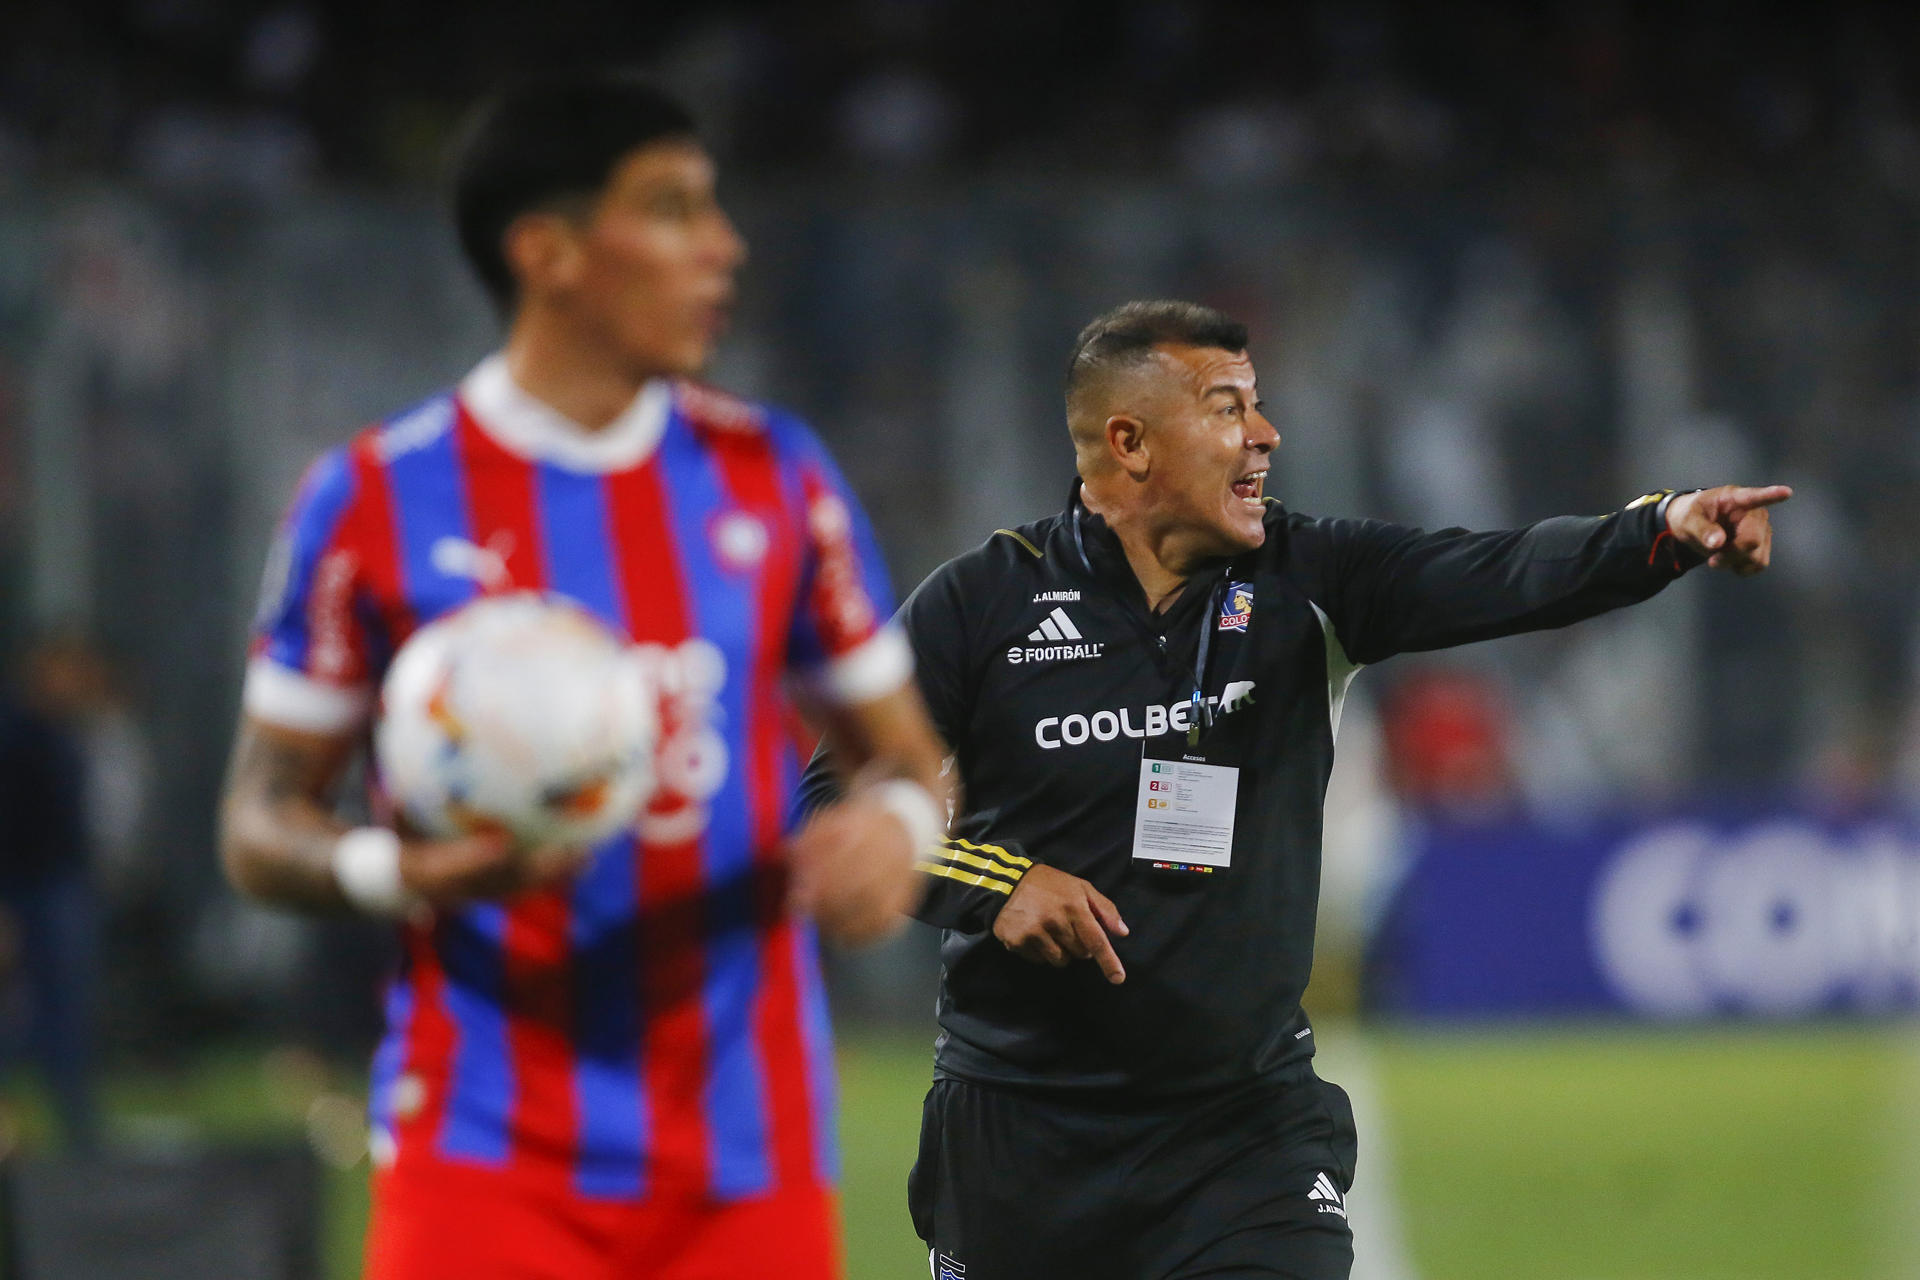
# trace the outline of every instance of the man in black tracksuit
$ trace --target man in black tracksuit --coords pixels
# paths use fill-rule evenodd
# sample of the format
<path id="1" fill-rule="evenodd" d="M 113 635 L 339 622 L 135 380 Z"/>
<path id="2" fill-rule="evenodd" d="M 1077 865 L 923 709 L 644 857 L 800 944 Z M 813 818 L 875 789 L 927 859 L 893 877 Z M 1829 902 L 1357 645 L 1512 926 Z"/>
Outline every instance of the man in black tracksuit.
<path id="1" fill-rule="evenodd" d="M 1143 303 L 1112 311 L 1082 332 L 1068 380 L 1068 411 L 1080 475 L 1065 512 L 995 536 L 932 574 L 902 608 L 926 702 L 954 753 L 966 801 L 948 840 L 920 862 L 931 886 L 918 916 L 944 929 L 934 1085 L 927 1098 L 909 1205 L 938 1280 L 1187 1280 L 1194 1277 L 1347 1277 L 1353 1255 L 1343 1200 L 1355 1172 L 1352 1114 L 1343 1092 L 1312 1073 L 1313 1033 L 1299 1002 L 1310 973 L 1320 870 L 1322 807 L 1344 692 L 1355 670 L 1393 655 L 1562 625 L 1647 598 L 1702 559 L 1742 573 L 1764 568 L 1771 545 L 1766 506 L 1788 495 L 1779 487 L 1651 495 L 1608 517 L 1552 519 L 1514 532 L 1425 532 L 1372 521 L 1295 515 L 1261 491 L 1277 433 L 1261 413 L 1243 327 L 1191 304 Z M 809 805 L 831 793 L 819 759 L 803 787 Z"/>

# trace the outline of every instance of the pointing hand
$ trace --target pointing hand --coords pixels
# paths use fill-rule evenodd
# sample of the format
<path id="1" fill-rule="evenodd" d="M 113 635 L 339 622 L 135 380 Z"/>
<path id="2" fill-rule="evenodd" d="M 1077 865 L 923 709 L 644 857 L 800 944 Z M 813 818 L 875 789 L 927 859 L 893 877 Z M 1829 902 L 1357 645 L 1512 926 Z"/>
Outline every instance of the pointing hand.
<path id="1" fill-rule="evenodd" d="M 1678 542 L 1707 557 L 1708 566 L 1746 576 L 1762 572 L 1769 564 L 1772 538 L 1768 508 L 1793 496 L 1791 488 L 1783 485 L 1756 487 L 1726 485 L 1674 497 L 1667 509 L 1667 527 Z"/>

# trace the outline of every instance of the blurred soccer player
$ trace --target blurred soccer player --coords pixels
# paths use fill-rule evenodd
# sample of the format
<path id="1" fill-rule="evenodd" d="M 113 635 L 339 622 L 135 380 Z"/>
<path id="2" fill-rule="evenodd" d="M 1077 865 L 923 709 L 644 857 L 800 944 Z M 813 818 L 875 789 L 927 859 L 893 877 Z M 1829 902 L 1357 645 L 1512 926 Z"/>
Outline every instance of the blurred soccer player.
<path id="1" fill-rule="evenodd" d="M 722 327 L 746 249 L 716 200 L 714 167 L 681 107 L 640 82 L 602 77 L 525 83 L 482 107 L 456 152 L 453 200 L 462 248 L 509 318 L 505 345 L 454 387 L 367 430 L 313 466 L 288 517 L 259 619 L 223 816 L 223 859 L 235 884 L 260 898 L 301 908 L 382 911 L 404 919 L 404 965 L 391 989 L 370 1091 L 376 1171 L 366 1273 L 377 1280 L 507 1277 L 828 1277 L 836 1272 L 832 1064 L 812 924 L 853 943 L 884 934 L 917 894 L 912 854 L 938 836 L 944 815 L 939 746 L 920 703 L 865 519 L 819 442 L 792 416 L 683 381 L 704 364 Z M 418 841 L 379 827 L 349 830 L 331 815 L 330 795 L 365 736 L 382 667 L 414 628 L 480 593 L 531 588 L 565 592 L 654 652 L 667 684 L 657 795 L 633 831 L 579 857 L 511 849 L 496 836 Z M 789 687 L 853 770 L 849 800 L 782 845 L 786 801 L 798 772 L 786 727 Z"/>

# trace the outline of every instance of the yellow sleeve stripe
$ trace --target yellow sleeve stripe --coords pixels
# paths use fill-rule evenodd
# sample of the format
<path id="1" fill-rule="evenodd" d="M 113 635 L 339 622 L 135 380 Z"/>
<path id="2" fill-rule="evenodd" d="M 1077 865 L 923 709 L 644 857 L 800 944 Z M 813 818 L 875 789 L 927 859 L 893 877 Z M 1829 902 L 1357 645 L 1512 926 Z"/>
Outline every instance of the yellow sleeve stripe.
<path id="1" fill-rule="evenodd" d="M 1011 894 L 1013 885 L 1008 882 L 983 876 L 954 867 L 924 861 L 916 864 L 917 869 L 925 873 L 946 877 L 967 884 L 992 890 L 1004 894 Z"/>
<path id="2" fill-rule="evenodd" d="M 975 852 L 992 855 L 1007 863 L 1024 869 L 1032 866 L 1032 860 L 1012 854 L 1001 846 L 989 844 L 976 844 L 966 840 L 957 838 L 949 838 L 945 843 Z"/>
<path id="3" fill-rule="evenodd" d="M 1016 541 L 1036 558 L 1044 558 L 1043 552 L 1024 536 L 1015 530 L 1001 528 L 994 531 L 996 535 L 1008 536 Z"/>
<path id="4" fill-rule="evenodd" d="M 1011 881 L 1017 881 L 1024 875 L 1021 870 L 1001 864 L 990 859 L 951 849 L 929 850 L 930 858 L 941 858 L 956 864 L 974 867 L 1006 878 Z"/>

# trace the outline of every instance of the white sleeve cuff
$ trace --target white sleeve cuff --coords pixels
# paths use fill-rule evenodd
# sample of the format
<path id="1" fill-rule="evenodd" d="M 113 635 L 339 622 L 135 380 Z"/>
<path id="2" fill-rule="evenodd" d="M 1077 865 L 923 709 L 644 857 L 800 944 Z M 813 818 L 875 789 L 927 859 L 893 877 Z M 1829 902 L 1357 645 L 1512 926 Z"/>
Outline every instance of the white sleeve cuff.
<path id="1" fill-rule="evenodd" d="M 887 696 L 906 686 L 913 674 L 913 655 L 904 633 L 898 626 L 889 624 L 881 628 L 854 649 L 817 667 L 798 673 L 797 680 L 802 690 L 821 701 L 840 706 L 858 705 Z"/>
<path id="2" fill-rule="evenodd" d="M 373 691 L 367 686 L 341 686 L 321 681 L 261 655 L 249 661 L 243 688 L 242 707 L 247 715 L 287 729 L 318 734 L 328 734 L 360 729 L 369 719 L 373 704 Z"/>

